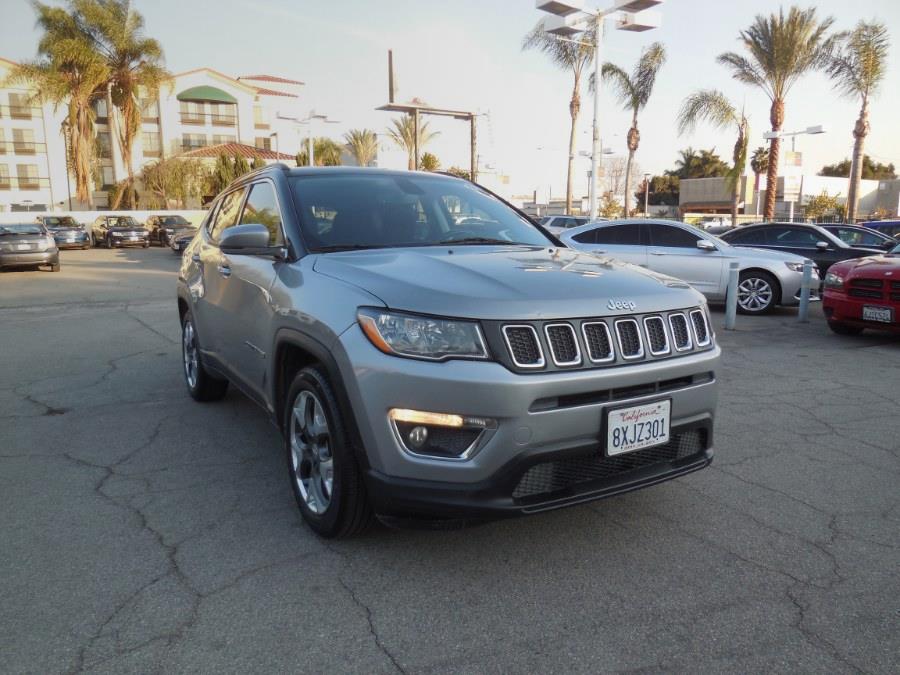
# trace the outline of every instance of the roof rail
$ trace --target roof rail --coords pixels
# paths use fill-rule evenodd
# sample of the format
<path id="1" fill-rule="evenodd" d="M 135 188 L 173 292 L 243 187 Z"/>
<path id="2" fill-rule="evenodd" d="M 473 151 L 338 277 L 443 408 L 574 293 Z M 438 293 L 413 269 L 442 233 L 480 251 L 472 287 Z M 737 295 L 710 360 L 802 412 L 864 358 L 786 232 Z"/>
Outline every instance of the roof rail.
<path id="1" fill-rule="evenodd" d="M 277 163 L 269 164 L 241 175 L 237 179 L 242 179 L 246 177 L 263 173 L 270 170 L 276 169 L 285 172 L 289 171 L 290 169 L 284 162 L 278 162 Z"/>

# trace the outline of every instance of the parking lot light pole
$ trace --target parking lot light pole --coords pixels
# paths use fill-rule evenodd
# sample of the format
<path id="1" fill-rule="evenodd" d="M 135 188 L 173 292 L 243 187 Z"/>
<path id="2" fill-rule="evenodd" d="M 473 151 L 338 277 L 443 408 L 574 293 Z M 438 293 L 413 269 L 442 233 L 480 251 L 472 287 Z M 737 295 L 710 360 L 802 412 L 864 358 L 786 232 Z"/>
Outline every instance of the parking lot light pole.
<path id="1" fill-rule="evenodd" d="M 795 153 L 795 141 L 797 136 L 802 135 L 816 135 L 826 133 L 826 128 L 822 125 L 814 125 L 802 130 L 792 132 L 776 131 L 765 132 L 763 136 L 765 140 L 771 140 L 777 138 L 791 138 L 791 152 Z M 789 221 L 793 223 L 794 217 L 794 202 L 792 199 L 789 203 Z M 802 165 L 801 167 L 801 192 L 802 190 Z M 757 208 L 759 205 L 759 200 L 757 196 Z M 771 188 L 767 184 L 767 190 Z"/>
<path id="2" fill-rule="evenodd" d="M 535 0 L 536 8 L 553 15 L 543 22 L 545 32 L 564 40 L 580 33 L 594 32 L 594 85 L 591 172 L 591 183 L 589 193 L 589 218 L 597 216 L 598 198 L 597 191 L 598 165 L 600 161 L 600 97 L 602 68 L 601 49 L 605 19 L 615 17 L 618 29 L 639 32 L 653 29 L 660 26 L 661 21 L 658 13 L 645 11 L 660 4 L 664 0 L 615 0 L 613 4 L 605 9 L 589 10 L 584 9 L 584 0 Z"/>

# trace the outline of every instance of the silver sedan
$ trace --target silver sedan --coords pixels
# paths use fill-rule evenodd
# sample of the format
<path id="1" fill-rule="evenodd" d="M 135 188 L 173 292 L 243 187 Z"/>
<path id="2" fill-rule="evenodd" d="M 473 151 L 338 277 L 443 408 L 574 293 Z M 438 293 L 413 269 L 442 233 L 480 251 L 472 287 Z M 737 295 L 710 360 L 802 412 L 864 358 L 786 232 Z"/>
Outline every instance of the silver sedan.
<path id="1" fill-rule="evenodd" d="M 678 221 L 631 219 L 587 224 L 564 232 L 560 237 L 567 246 L 592 253 L 605 255 L 686 281 L 712 301 L 724 301 L 727 294 L 729 263 L 734 260 L 739 263 L 738 311 L 747 314 L 767 313 L 777 305 L 795 305 L 799 303 L 804 257 L 776 251 L 732 246 L 715 236 Z M 818 300 L 819 274 L 814 266 L 811 297 Z"/>

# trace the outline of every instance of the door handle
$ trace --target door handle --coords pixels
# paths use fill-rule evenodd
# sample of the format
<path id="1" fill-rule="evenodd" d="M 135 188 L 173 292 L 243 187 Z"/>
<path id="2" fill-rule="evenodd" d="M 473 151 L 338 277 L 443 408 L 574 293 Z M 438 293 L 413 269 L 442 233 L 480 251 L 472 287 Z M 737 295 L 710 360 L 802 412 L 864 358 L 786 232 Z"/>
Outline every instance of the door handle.
<path id="1" fill-rule="evenodd" d="M 668 255 L 664 252 L 652 251 L 651 250 L 650 255 L 659 256 L 661 256 Z"/>
<path id="2" fill-rule="evenodd" d="M 226 265 L 218 265 L 217 269 L 222 276 L 226 278 L 230 277 L 231 273 L 231 268 Z"/>
<path id="3" fill-rule="evenodd" d="M 197 263 L 201 263 L 201 257 L 200 255 L 195 253 L 196 254 L 192 254 L 191 258 L 192 262 Z"/>

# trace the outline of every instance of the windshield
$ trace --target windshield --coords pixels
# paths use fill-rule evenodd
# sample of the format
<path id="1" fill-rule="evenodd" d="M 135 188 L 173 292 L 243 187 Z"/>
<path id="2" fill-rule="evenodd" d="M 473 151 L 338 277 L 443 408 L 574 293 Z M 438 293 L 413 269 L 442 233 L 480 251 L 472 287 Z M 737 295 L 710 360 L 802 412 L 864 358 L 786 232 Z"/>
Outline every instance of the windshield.
<path id="1" fill-rule="evenodd" d="M 888 252 L 888 255 L 900 255 L 900 244 L 897 245 L 897 246 L 892 249 Z"/>
<path id="2" fill-rule="evenodd" d="M 160 218 L 160 223 L 164 225 L 174 226 L 183 225 L 189 225 L 187 220 L 181 216 L 168 216 Z"/>
<path id="3" fill-rule="evenodd" d="M 108 227 L 137 227 L 138 225 L 132 217 L 128 216 L 123 216 L 119 217 L 110 217 L 108 220 Z"/>
<path id="4" fill-rule="evenodd" d="M 27 234 L 44 234 L 44 228 L 38 224 L 6 224 L 4 225 L 0 225 L 0 236 L 4 235 Z"/>
<path id="5" fill-rule="evenodd" d="M 45 217 L 44 220 L 45 225 L 50 228 L 73 227 L 79 227 L 78 223 L 71 217 L 66 216 L 64 217 Z"/>
<path id="6" fill-rule="evenodd" d="M 291 182 L 305 241 L 312 251 L 325 251 L 367 248 L 476 245 L 480 244 L 548 246 L 553 244 L 536 227 L 498 199 L 469 182 L 430 175 L 392 175 L 373 172 L 367 175 L 361 173 L 294 177 Z"/>

